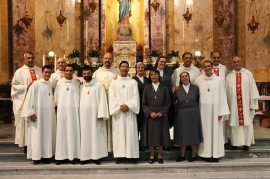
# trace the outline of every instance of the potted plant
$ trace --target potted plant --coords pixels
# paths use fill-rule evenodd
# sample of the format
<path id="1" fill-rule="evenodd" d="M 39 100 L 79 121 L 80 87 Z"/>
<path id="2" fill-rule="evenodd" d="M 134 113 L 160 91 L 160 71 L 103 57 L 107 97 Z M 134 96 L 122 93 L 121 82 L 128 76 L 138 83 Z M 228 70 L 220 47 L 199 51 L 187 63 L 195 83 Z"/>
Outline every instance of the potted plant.
<path id="1" fill-rule="evenodd" d="M 91 63 L 96 64 L 98 60 L 99 56 L 99 51 L 95 50 L 93 50 L 88 53 L 88 54 L 90 58 Z"/>
<path id="2" fill-rule="evenodd" d="M 76 59 L 74 63 L 71 63 L 73 67 L 74 73 L 76 75 L 78 75 L 78 71 L 80 70 L 80 66 L 77 62 L 77 61 Z"/>
<path id="3" fill-rule="evenodd" d="M 179 51 L 177 51 L 171 50 L 171 53 L 169 54 L 168 55 L 169 58 L 171 58 L 171 62 L 174 63 L 178 62 L 179 56 Z"/>
<path id="4" fill-rule="evenodd" d="M 160 50 L 151 50 L 150 57 L 151 55 L 152 63 L 155 64 L 157 60 L 161 55 L 161 54 Z"/>
<path id="5" fill-rule="evenodd" d="M 70 59 L 72 59 L 74 61 L 78 61 L 80 56 L 80 53 L 75 47 L 68 55 L 67 57 Z"/>

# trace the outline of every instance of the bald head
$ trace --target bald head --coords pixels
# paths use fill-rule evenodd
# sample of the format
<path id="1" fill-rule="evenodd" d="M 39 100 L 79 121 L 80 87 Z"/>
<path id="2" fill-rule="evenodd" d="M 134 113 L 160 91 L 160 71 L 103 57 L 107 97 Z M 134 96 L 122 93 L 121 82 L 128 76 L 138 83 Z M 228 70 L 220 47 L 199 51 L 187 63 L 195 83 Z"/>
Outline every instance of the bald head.
<path id="1" fill-rule="evenodd" d="M 103 61 L 103 66 L 107 69 L 109 69 L 111 66 L 113 61 L 113 57 L 111 53 L 105 53 L 103 57 L 102 63 Z"/>
<path id="2" fill-rule="evenodd" d="M 233 57 L 232 61 L 231 65 L 232 63 L 232 68 L 236 71 L 240 71 L 242 67 L 242 62 L 241 57 L 237 56 Z"/>
<path id="3" fill-rule="evenodd" d="M 60 57 L 59 57 L 56 62 L 58 64 L 56 64 L 58 69 L 61 71 L 64 71 L 65 65 L 66 67 L 66 62 L 64 58 Z"/>

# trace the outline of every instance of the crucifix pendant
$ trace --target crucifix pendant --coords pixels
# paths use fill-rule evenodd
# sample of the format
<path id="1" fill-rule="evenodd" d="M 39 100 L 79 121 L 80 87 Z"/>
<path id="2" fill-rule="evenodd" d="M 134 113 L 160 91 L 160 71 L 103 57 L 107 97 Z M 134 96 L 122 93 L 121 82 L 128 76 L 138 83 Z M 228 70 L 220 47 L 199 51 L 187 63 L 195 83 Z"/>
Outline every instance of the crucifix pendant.
<path id="1" fill-rule="evenodd" d="M 210 90 L 208 87 L 207 91 L 209 92 Z"/>
<path id="2" fill-rule="evenodd" d="M 69 91 L 69 88 L 65 89 L 68 91 Z"/>
<path id="3" fill-rule="evenodd" d="M 188 99 L 186 102 L 188 103 Z"/>
<path id="4" fill-rule="evenodd" d="M 50 96 L 50 93 L 47 94 Z"/>
<path id="5" fill-rule="evenodd" d="M 125 85 L 121 86 L 124 88 L 125 88 Z"/>
<path id="6" fill-rule="evenodd" d="M 88 95 L 90 94 L 89 90 L 88 93 L 87 91 Z"/>
<path id="7" fill-rule="evenodd" d="M 155 100 L 157 98 L 155 95 Z"/>

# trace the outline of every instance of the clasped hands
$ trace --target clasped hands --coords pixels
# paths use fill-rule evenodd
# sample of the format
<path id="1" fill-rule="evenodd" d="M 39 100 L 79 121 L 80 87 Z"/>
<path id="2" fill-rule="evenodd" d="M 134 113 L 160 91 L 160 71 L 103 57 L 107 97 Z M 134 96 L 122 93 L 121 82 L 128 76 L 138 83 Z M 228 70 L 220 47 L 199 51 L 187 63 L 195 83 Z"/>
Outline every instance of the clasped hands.
<path id="1" fill-rule="evenodd" d="M 120 104 L 120 110 L 123 112 L 128 112 L 129 109 L 127 105 L 126 104 L 122 104 L 121 106 Z"/>
<path id="2" fill-rule="evenodd" d="M 153 112 L 150 114 L 151 118 L 163 117 L 161 116 L 163 115 L 159 112 L 157 113 Z"/>

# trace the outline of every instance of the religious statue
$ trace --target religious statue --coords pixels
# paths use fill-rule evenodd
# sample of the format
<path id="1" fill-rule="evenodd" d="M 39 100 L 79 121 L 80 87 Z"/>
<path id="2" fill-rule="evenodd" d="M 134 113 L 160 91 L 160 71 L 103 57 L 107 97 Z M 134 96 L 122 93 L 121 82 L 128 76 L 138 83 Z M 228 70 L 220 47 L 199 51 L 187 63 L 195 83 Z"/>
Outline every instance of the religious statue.
<path id="1" fill-rule="evenodd" d="M 125 41 L 128 40 L 132 40 L 132 28 L 130 23 L 129 22 L 129 18 L 130 18 L 132 14 L 131 13 L 131 1 L 133 0 L 117 0 L 119 3 L 119 19 L 117 27 L 117 40 L 121 40 Z"/>

